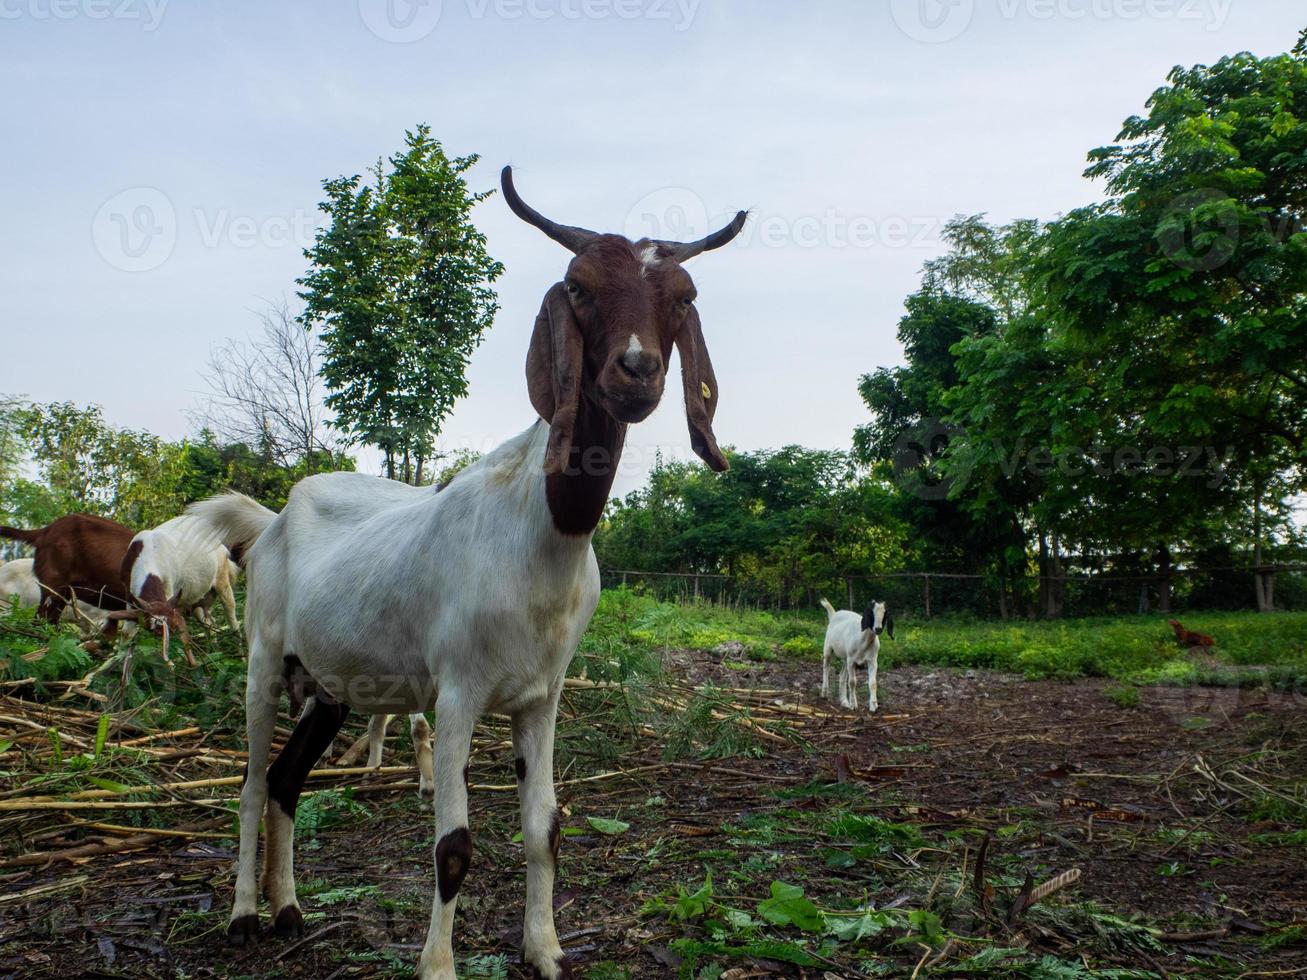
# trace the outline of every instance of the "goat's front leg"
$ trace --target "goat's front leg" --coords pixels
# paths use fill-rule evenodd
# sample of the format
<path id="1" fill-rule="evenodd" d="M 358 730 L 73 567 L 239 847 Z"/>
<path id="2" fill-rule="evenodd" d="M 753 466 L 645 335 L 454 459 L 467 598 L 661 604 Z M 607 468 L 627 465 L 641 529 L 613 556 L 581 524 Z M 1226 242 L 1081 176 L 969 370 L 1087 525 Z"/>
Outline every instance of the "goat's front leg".
<path id="1" fill-rule="evenodd" d="M 878 710 L 878 653 L 873 653 L 868 665 L 868 692 L 869 698 L 868 709 L 872 714 Z"/>
<path id="2" fill-rule="evenodd" d="M 434 801 L 436 837 L 435 856 L 437 883 L 427 937 L 420 957 L 418 974 L 421 980 L 456 980 L 452 948 L 452 933 L 457 897 L 472 857 L 472 840 L 468 826 L 466 773 L 473 730 L 479 711 L 467 696 L 451 688 L 442 688 L 436 703 L 437 720 L 434 753 L 434 774 L 438 788 Z"/>
<path id="3" fill-rule="evenodd" d="M 557 937 L 553 915 L 553 889 L 561 835 L 560 816 L 557 806 L 553 778 L 553 752 L 556 715 L 561 684 L 547 699 L 512 716 L 512 732 L 519 797 L 521 802 L 524 847 L 527 866 L 526 889 L 526 908 L 523 935 L 523 960 L 545 980 L 552 980 L 571 975 Z"/>

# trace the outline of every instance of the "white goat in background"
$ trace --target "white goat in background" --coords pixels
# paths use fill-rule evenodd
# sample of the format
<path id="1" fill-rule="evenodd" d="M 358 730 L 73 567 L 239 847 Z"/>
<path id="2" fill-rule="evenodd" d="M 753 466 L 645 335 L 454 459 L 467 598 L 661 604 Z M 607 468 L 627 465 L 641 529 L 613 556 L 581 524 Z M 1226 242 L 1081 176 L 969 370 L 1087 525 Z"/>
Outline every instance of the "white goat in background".
<path id="1" fill-rule="evenodd" d="M 830 665 L 832 656 L 838 656 L 842 662 L 839 678 L 839 701 L 842 706 L 856 710 L 858 706 L 856 670 L 860 666 L 866 666 L 868 673 L 868 711 L 875 712 L 878 708 L 878 657 L 882 632 L 893 639 L 893 619 L 888 615 L 886 602 L 873 602 L 861 616 L 850 610 L 838 611 L 823 597 L 820 601 L 828 615 L 828 625 L 823 646 L 822 670 L 822 697 L 830 697 Z"/>

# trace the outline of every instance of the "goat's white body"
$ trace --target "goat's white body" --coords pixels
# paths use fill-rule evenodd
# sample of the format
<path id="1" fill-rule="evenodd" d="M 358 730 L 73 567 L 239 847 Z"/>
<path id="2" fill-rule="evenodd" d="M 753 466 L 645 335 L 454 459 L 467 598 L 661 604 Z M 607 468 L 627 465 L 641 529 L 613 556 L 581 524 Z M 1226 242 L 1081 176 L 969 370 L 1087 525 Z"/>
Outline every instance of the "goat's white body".
<path id="1" fill-rule="evenodd" d="M 507 713 L 545 698 L 566 667 L 599 598 L 599 574 L 589 538 L 567 538 L 555 531 L 545 503 L 542 464 L 547 428 L 538 424 L 466 469 L 441 493 L 351 472 L 312 476 L 296 485 L 284 509 L 259 538 L 246 560 L 250 596 L 247 623 L 251 642 L 277 649 L 281 657 L 295 655 L 308 673 L 335 698 L 364 713 L 412 713 L 432 708 L 439 691 L 449 685 L 482 710 Z"/>
<path id="2" fill-rule="evenodd" d="M 126 583 L 133 597 L 141 596 L 147 576 L 154 575 L 161 580 L 164 595 L 170 598 L 180 595 L 177 605 L 182 612 L 195 612 L 204 620 L 208 619 L 207 611 L 216 597 L 222 600 L 233 629 L 239 629 L 232 585 L 240 570 L 230 559 L 230 554 L 213 527 L 208 523 L 192 515 L 181 515 L 154 528 L 137 533 L 132 543 L 141 542 L 142 547 L 131 568 L 130 581 Z"/>
<path id="3" fill-rule="evenodd" d="M 832 655 L 842 661 L 839 678 L 839 700 L 843 707 L 857 709 L 858 703 L 856 668 L 866 666 L 868 673 L 868 711 L 875 712 L 878 708 L 878 658 L 880 639 L 873 629 L 862 629 L 862 615 L 848 610 L 837 611 L 823 598 L 821 603 L 828 613 L 828 625 L 823 646 L 823 674 L 822 695 L 829 698 L 829 672 Z"/>
<path id="4" fill-rule="evenodd" d="M 413 713 L 436 706 L 435 763 L 436 840 L 467 823 L 464 772 L 474 723 L 487 710 L 512 715 L 514 745 L 526 774 L 519 784 L 528 867 L 524 953 L 530 962 L 558 965 L 562 957 L 552 918 L 553 866 L 548 841 L 555 810 L 552 765 L 554 719 L 566 668 L 597 604 L 601 582 L 589 535 L 565 536 L 556 530 L 547 505 L 543 464 L 550 427 L 540 422 L 470 466 L 440 492 L 351 473 L 315 475 L 295 485 L 284 511 L 275 516 L 245 498 L 230 496 L 196 504 L 191 511 L 217 524 L 227 545 L 258 535 L 245 560 L 248 581 L 246 619 L 250 650 L 247 720 L 250 731 L 250 775 L 263 771 L 275 716 L 262 692 L 278 688 L 286 657 L 295 657 L 323 690 L 353 708 L 370 714 Z M 267 799 L 267 780 L 249 778 L 242 793 L 240 862 L 233 922 L 257 912 L 255 861 L 259 820 L 265 808 L 268 837 L 265 886 L 274 909 L 296 906 L 291 851 L 292 821 Z M 450 939 L 456 898 L 444 903 L 438 893 L 418 971 L 423 978 L 454 978 Z"/>
<path id="5" fill-rule="evenodd" d="M 34 558 L 19 558 L 0 565 L 0 614 L 7 610 L 13 597 L 17 595 L 19 608 L 36 608 L 41 602 L 42 590 L 34 570 Z M 83 621 L 98 629 L 103 629 L 108 617 L 107 612 L 87 603 L 78 600 L 65 606 L 61 617 L 63 621 Z"/>

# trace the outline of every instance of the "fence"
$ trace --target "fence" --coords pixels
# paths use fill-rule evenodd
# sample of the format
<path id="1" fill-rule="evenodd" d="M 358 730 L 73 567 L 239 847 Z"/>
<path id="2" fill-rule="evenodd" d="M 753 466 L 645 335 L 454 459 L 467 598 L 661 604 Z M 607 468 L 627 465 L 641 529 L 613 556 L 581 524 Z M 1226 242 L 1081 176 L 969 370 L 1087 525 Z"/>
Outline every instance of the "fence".
<path id="1" fill-rule="evenodd" d="M 822 596 L 845 608 L 862 609 L 872 600 L 887 601 L 899 612 L 925 618 L 943 615 L 967 615 L 982 618 L 1016 618 L 1040 616 L 1050 594 L 1060 617 L 1146 613 L 1256 609 L 1254 582 L 1257 575 L 1274 577 L 1274 608 L 1281 610 L 1307 610 L 1307 564 L 1173 568 L 1169 575 L 1136 575 L 1105 572 L 1025 577 L 1003 589 L 994 576 L 959 573 L 912 571 L 845 577 L 822 586 L 799 586 L 783 591 L 718 573 L 677 573 L 614 569 L 601 571 L 603 587 L 632 586 L 664 600 L 702 600 L 722 604 L 775 609 L 815 607 Z"/>

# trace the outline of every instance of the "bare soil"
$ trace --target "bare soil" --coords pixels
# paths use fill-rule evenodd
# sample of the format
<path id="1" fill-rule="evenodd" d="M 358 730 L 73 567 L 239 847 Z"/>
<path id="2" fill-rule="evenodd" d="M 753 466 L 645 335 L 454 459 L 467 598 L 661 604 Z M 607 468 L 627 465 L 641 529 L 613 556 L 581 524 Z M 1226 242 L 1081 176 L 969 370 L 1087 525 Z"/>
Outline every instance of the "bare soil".
<path id="1" fill-rule="evenodd" d="M 992 916 L 940 949 L 908 941 L 842 945 L 821 968 L 791 966 L 759 956 L 733 958 L 727 976 L 947 975 L 987 943 L 1029 948 L 1034 954 L 1171 975 L 1288 975 L 1305 972 L 1307 947 L 1277 940 L 1287 924 L 1307 924 L 1307 849 L 1258 836 L 1294 830 L 1274 801 L 1307 770 L 1307 728 L 1301 701 L 1263 688 L 1144 688 L 1135 707 L 1117 704 L 1102 681 L 1036 682 L 990 673 L 903 668 L 881 677 L 879 713 L 845 711 L 820 699 L 814 665 L 771 661 L 746 670 L 704 652 L 672 653 L 669 670 L 690 682 L 785 691 L 776 698 L 827 712 L 805 716 L 801 742 L 760 741 L 757 754 L 664 765 L 656 742 L 617 764 L 631 775 L 561 788 L 565 817 L 557 923 L 582 975 L 675 977 L 680 961 L 673 940 L 704 935 L 702 925 L 640 913 L 647 899 L 697 887 L 711 866 L 718 895 L 751 910 L 774 879 L 800 883 L 821 904 L 857 898 L 885 908 L 932 879 L 970 884 L 981 839 L 989 832 L 986 876 L 995 881 Z M 431 822 L 411 788 L 368 792 L 369 776 L 349 813 L 300 843 L 296 864 L 308 929 L 303 940 L 264 939 L 251 949 L 228 949 L 223 936 L 235 876 L 228 818 L 218 812 L 210 838 L 164 838 L 132 851 L 0 868 L 0 977 L 343 977 L 405 975 L 423 940 L 433 887 Z M 512 752 L 501 738 L 486 737 L 472 762 L 472 827 L 477 857 L 461 894 L 456 955 L 481 955 L 468 972 L 491 969 L 487 954 L 506 954 L 514 977 L 524 884 L 514 792 L 475 788 L 512 785 Z M 1074 867 L 1082 877 L 1048 904 L 1092 902 L 1113 915 L 1150 926 L 1160 949 L 1105 951 L 1102 938 L 1018 917 L 1009 928 L 1002 915 L 1027 871 L 1039 880 Z M 821 858 L 826 813 L 850 806 L 920 828 L 932 846 L 849 868 L 828 868 Z M 43 851 L 107 838 L 71 828 L 38 842 Z M 764 814 L 777 814 L 787 832 L 750 836 L 737 829 Z M 625 820 L 630 830 L 605 836 L 587 824 L 588 816 Z M 405 738 L 391 736 L 387 761 L 410 758 Z M 856 786 L 827 797 L 822 785 Z M 9 842 L 11 855 L 39 845 Z M 172 771 L 187 779 L 185 758 Z"/>

